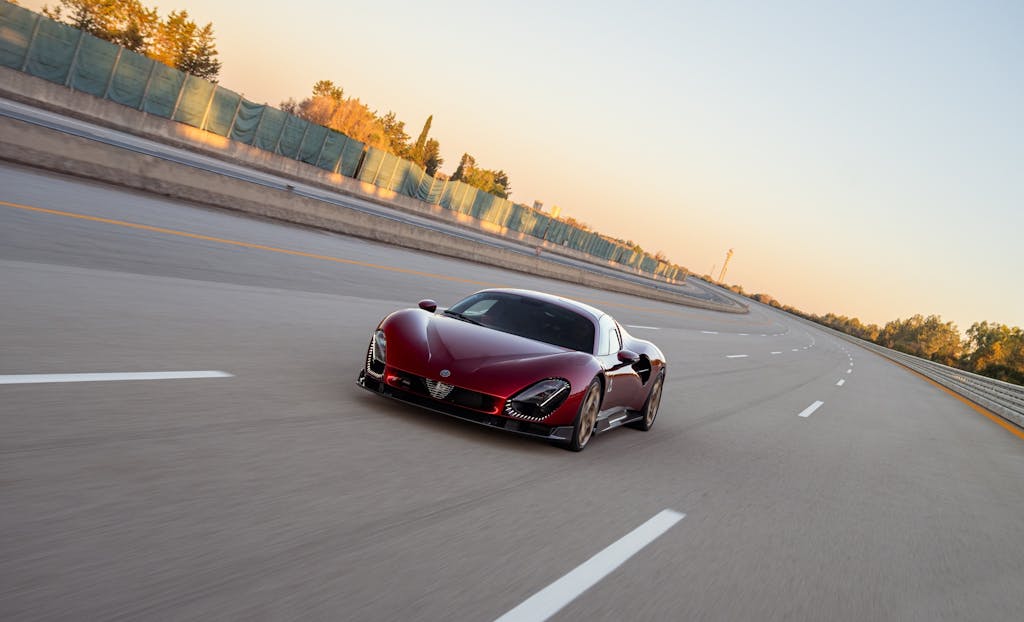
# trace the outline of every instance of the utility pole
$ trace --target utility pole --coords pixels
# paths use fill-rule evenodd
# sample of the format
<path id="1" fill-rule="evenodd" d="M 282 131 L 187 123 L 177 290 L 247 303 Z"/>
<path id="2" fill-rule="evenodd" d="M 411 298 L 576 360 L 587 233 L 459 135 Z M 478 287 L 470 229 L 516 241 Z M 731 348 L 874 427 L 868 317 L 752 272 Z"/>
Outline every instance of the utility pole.
<path id="1" fill-rule="evenodd" d="M 722 284 L 728 267 L 728 265 L 730 260 L 733 255 L 734 251 L 733 249 L 729 249 L 726 255 L 722 270 L 721 271 L 718 278 L 718 283 Z"/>

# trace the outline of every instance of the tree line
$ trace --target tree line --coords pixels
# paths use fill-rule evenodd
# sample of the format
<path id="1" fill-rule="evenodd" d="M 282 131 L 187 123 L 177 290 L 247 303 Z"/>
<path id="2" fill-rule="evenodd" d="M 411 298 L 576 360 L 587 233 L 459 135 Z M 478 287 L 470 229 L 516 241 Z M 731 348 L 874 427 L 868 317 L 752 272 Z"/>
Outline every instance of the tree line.
<path id="1" fill-rule="evenodd" d="M 412 142 L 404 121 L 400 121 L 393 110 L 382 113 L 372 110 L 357 97 L 346 96 L 344 89 L 330 80 L 319 80 L 313 86 L 311 95 L 299 101 L 291 98 L 279 104 L 281 109 L 311 122 L 331 128 L 368 145 L 416 163 L 432 177 L 460 181 L 503 198 L 510 198 L 511 186 L 508 175 L 502 170 L 485 169 L 478 166 L 475 158 L 467 152 L 463 154 L 455 171 L 449 178 L 439 171 L 445 160 L 441 154 L 439 141 L 429 136 L 434 115 L 428 116 L 416 140 Z"/>
<path id="2" fill-rule="evenodd" d="M 896 319 L 883 325 L 865 324 L 859 319 L 831 313 L 820 315 L 811 314 L 781 303 L 768 294 L 746 294 L 741 286 L 726 286 L 733 292 L 864 340 L 889 348 L 959 369 L 1013 384 L 1024 385 L 1024 329 L 986 321 L 973 323 L 963 337 L 955 323 L 942 320 L 941 316 L 917 314 L 906 319 Z M 711 281 L 709 276 L 705 275 L 705 280 Z"/>
<path id="3" fill-rule="evenodd" d="M 56 7 L 44 6 L 42 12 L 48 17 L 144 55 L 187 73 L 216 82 L 221 69 L 212 22 L 199 26 L 185 10 L 173 10 L 162 19 L 156 8 L 149 8 L 139 0 L 58 0 Z M 449 177 L 439 170 L 444 163 L 439 141 L 429 136 L 433 115 L 427 118 L 415 142 L 406 131 L 406 125 L 392 110 L 382 114 L 371 109 L 358 98 L 346 96 L 344 89 L 330 80 L 321 80 L 314 83 L 311 95 L 299 101 L 291 98 L 279 104 L 281 109 L 311 122 L 334 129 L 354 139 L 420 165 L 431 177 L 459 181 L 504 199 L 511 198 L 512 188 L 508 174 L 502 169 L 488 169 L 480 166 L 471 154 L 463 153 L 453 174 Z M 659 251 L 654 258 L 686 273 L 685 269 L 668 261 L 666 255 Z M 643 248 L 631 241 L 615 240 L 644 255 Z M 562 221 L 590 231 L 588 225 L 563 216 Z"/>
<path id="4" fill-rule="evenodd" d="M 156 8 L 148 8 L 138 0 L 60 0 L 55 8 L 44 6 L 41 12 L 48 17 L 84 31 L 95 36 L 139 53 L 184 72 L 215 82 L 221 69 L 212 22 L 200 26 L 192 20 L 186 10 L 171 11 L 165 18 L 161 18 Z"/>

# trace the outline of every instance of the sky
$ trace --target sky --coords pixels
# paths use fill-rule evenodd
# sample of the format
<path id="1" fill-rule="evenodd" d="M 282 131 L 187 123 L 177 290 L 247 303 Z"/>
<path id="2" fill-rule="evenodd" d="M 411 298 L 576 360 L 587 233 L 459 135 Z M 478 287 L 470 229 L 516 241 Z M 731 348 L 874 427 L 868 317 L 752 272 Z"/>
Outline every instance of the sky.
<path id="1" fill-rule="evenodd" d="M 728 248 L 735 249 L 725 281 L 815 314 L 832 312 L 879 324 L 917 314 L 938 314 L 964 331 L 977 320 L 1024 326 L 1024 1 L 656 2 L 542 2 L 294 0 L 288 3 L 182 0 L 143 2 L 162 11 L 185 8 L 198 23 L 213 22 L 222 67 L 220 83 L 254 101 L 274 104 L 308 96 L 315 81 L 329 78 L 376 111 L 394 110 L 414 139 L 429 114 L 449 174 L 466 151 L 483 167 L 507 171 L 516 202 L 541 201 L 605 234 L 632 240 L 699 275 L 720 271 Z M 44 3 L 28 0 L 21 4 L 35 10 Z"/>

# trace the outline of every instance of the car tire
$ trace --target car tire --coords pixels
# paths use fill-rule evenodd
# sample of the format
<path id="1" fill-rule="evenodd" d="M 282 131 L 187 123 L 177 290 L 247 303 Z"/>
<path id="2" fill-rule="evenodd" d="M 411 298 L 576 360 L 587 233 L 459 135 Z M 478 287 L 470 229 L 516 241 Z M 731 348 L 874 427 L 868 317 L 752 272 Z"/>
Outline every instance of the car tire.
<path id="1" fill-rule="evenodd" d="M 630 423 L 629 426 L 642 431 L 649 431 L 653 426 L 660 406 L 663 389 L 664 377 L 664 372 L 660 372 L 652 385 L 647 398 L 642 409 L 643 417 L 637 421 Z"/>
<path id="2" fill-rule="evenodd" d="M 572 451 L 578 452 L 583 450 L 593 438 L 601 401 L 601 382 L 595 377 L 585 392 L 576 417 L 574 421 L 572 437 L 565 447 Z"/>

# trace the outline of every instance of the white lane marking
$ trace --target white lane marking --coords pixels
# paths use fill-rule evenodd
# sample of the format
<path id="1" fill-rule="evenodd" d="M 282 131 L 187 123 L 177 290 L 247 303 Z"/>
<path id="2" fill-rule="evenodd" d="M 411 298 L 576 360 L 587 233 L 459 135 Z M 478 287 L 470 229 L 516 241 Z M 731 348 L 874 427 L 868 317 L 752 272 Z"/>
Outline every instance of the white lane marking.
<path id="1" fill-rule="evenodd" d="M 735 355 L 726 355 L 726 358 L 745 358 L 749 356 L 746 354 L 737 354 Z"/>
<path id="2" fill-rule="evenodd" d="M 151 372 L 101 373 L 45 374 L 11 375 L 0 375 L 0 384 L 25 384 L 48 383 L 91 382 L 136 380 L 158 380 L 233 377 L 233 375 L 222 371 L 209 370 L 211 371 L 185 371 Z"/>
<path id="3" fill-rule="evenodd" d="M 796 348 L 795 348 L 791 350 L 794 352 L 798 352 L 800 350 Z"/>
<path id="4" fill-rule="evenodd" d="M 745 333 L 740 333 L 737 335 L 742 336 L 749 336 L 749 334 Z"/>
<path id="5" fill-rule="evenodd" d="M 629 328 L 641 329 L 654 330 L 661 330 L 657 327 L 654 327 L 638 325 L 625 325 Z"/>
<path id="6" fill-rule="evenodd" d="M 845 383 L 845 379 L 839 379 L 837 383 L 836 382 L 836 386 L 843 386 Z"/>
<path id="7" fill-rule="evenodd" d="M 806 418 L 810 416 L 814 412 L 821 406 L 823 405 L 823 401 L 816 401 L 808 407 L 798 415 L 799 417 Z"/>
<path id="8" fill-rule="evenodd" d="M 783 353 L 780 351 L 773 351 L 769 354 L 776 355 Z"/>
<path id="9" fill-rule="evenodd" d="M 714 331 L 710 331 L 702 330 L 701 333 L 706 334 L 710 334 L 715 335 L 719 334 L 718 332 Z"/>
<path id="10" fill-rule="evenodd" d="M 852 368 L 846 371 L 847 374 L 851 374 L 852 372 Z"/>
<path id="11" fill-rule="evenodd" d="M 597 583 L 646 546 L 652 542 L 685 517 L 683 513 L 665 509 L 544 589 L 538 592 L 496 620 L 496 622 L 541 622 L 549 618 Z"/>

